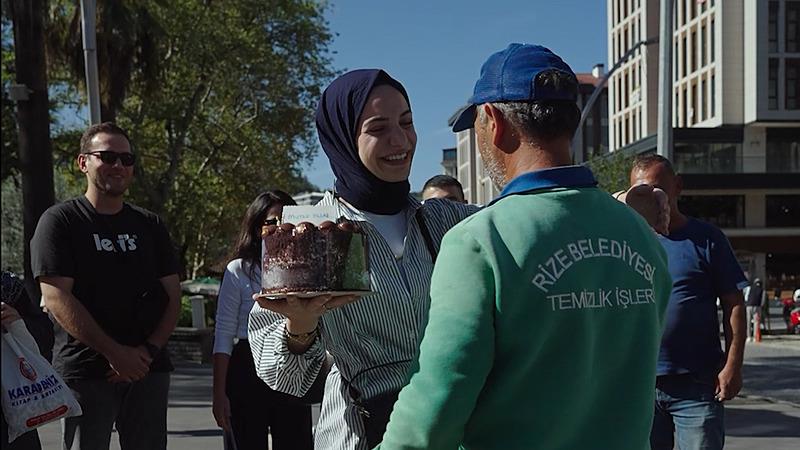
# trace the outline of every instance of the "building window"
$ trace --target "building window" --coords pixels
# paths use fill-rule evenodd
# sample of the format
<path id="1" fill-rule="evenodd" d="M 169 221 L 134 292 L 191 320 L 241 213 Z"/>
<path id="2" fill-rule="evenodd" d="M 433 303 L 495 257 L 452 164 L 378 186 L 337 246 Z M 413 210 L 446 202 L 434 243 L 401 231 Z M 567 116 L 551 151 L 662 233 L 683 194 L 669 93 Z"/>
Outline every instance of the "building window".
<path id="1" fill-rule="evenodd" d="M 700 66 L 702 67 L 707 64 L 707 44 L 706 46 L 707 41 L 705 21 L 704 20 L 701 27 L 700 38 L 701 57 Z"/>
<path id="2" fill-rule="evenodd" d="M 674 42 L 673 61 L 673 80 L 676 80 L 678 78 L 679 68 L 678 70 L 679 52 L 679 46 L 677 38 Z"/>
<path id="3" fill-rule="evenodd" d="M 706 196 L 700 195 L 684 195 L 679 198 L 678 202 L 680 211 L 690 216 L 695 217 L 715 225 L 721 228 L 742 228 L 745 226 L 744 207 L 744 195 L 738 195 Z"/>
<path id="4" fill-rule="evenodd" d="M 711 110 L 710 117 L 716 117 L 716 94 L 715 75 L 712 75 L 710 82 L 710 94 Z"/>
<path id="5" fill-rule="evenodd" d="M 687 22 L 688 22 L 693 19 L 696 15 L 696 1 L 692 1 L 690 0 L 690 6 L 689 17 L 687 17 Z"/>
<path id="6" fill-rule="evenodd" d="M 692 82 L 691 89 L 691 107 L 690 114 L 691 124 L 696 124 L 698 121 L 698 117 L 699 111 L 697 105 L 697 84 Z"/>
<path id="7" fill-rule="evenodd" d="M 785 61 L 785 109 L 790 110 L 795 110 L 800 109 L 800 105 L 798 103 L 798 91 L 800 91 L 800 59 L 789 59 L 788 57 Z"/>
<path id="8" fill-rule="evenodd" d="M 620 55 L 620 58 L 624 55 L 627 50 L 627 37 L 628 35 L 627 30 L 627 26 L 625 26 L 621 31 L 620 43 L 620 47 L 619 51 Z"/>
<path id="9" fill-rule="evenodd" d="M 622 73 L 622 92 L 623 98 L 621 108 L 624 109 L 629 106 L 629 97 L 630 93 L 629 91 L 628 74 L 627 70 Z"/>
<path id="10" fill-rule="evenodd" d="M 679 125 L 679 120 L 677 112 L 679 107 L 680 102 L 680 98 L 679 91 L 676 90 L 674 94 L 673 109 L 673 127 L 678 127 Z"/>
<path id="11" fill-rule="evenodd" d="M 694 72 L 696 68 L 696 64 L 695 64 L 697 52 L 696 51 L 696 46 L 697 42 L 696 37 L 696 31 L 692 30 L 691 34 L 689 46 L 691 53 L 689 58 L 690 64 L 689 71 L 690 73 Z"/>
<path id="12" fill-rule="evenodd" d="M 705 121 L 707 118 L 707 104 L 706 100 L 707 96 L 706 97 L 707 82 L 704 76 L 701 82 L 700 97 L 699 103 L 700 105 L 701 117 L 701 121 Z"/>
<path id="13" fill-rule="evenodd" d="M 768 26 L 768 52 L 773 53 L 778 52 L 778 23 L 779 3 L 776 1 L 769 1 Z"/>
<path id="14" fill-rule="evenodd" d="M 800 226 L 800 195 L 766 195 L 766 227 L 795 227 Z"/>
<path id="15" fill-rule="evenodd" d="M 778 82 L 779 60 L 775 58 L 770 58 L 769 61 L 768 86 L 768 109 L 773 110 L 778 110 Z"/>
<path id="16" fill-rule="evenodd" d="M 741 144 L 735 143 L 691 143 L 675 144 L 674 156 L 675 169 L 681 173 L 711 174 L 728 173 L 741 173 L 742 160 L 741 155 Z"/>
<path id="17" fill-rule="evenodd" d="M 715 21 L 712 17 L 712 19 L 710 23 L 710 57 L 712 64 L 715 60 L 715 40 L 716 42 L 715 33 Z"/>
<path id="18" fill-rule="evenodd" d="M 682 127 L 689 127 L 688 116 L 688 101 L 687 90 L 685 86 L 682 89 L 681 95 L 682 103 L 682 107 L 681 112 L 682 110 L 681 118 L 680 122 Z"/>
<path id="19" fill-rule="evenodd" d="M 800 25 L 800 1 L 787 1 L 785 4 L 785 41 L 786 45 L 785 52 L 793 53 L 800 52 Z"/>
<path id="20" fill-rule="evenodd" d="M 790 173 L 800 173 L 800 128 L 768 128 L 766 140 L 766 166 L 767 172 Z"/>
<path id="21" fill-rule="evenodd" d="M 682 38 L 682 59 L 681 76 L 684 77 L 687 75 L 687 37 L 684 35 Z"/>

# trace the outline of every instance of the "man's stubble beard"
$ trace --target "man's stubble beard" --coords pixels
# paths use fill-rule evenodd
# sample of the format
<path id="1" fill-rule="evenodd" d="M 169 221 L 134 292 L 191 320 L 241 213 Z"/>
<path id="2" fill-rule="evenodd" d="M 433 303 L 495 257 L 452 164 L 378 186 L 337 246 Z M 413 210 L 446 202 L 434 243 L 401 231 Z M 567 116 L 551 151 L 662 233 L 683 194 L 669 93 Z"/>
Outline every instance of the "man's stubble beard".
<path id="1" fill-rule="evenodd" d="M 494 153 L 490 150 L 490 146 L 483 137 L 478 137 L 478 147 L 483 163 L 485 170 L 495 186 L 501 191 L 506 185 L 506 168 L 504 162 L 495 157 Z"/>
<path id="2" fill-rule="evenodd" d="M 112 187 L 111 183 L 105 182 L 102 177 L 98 175 L 92 180 L 94 185 L 99 192 L 107 196 L 112 197 L 122 197 L 127 191 L 130 185 L 130 181 L 126 183 L 122 189 L 116 189 Z"/>

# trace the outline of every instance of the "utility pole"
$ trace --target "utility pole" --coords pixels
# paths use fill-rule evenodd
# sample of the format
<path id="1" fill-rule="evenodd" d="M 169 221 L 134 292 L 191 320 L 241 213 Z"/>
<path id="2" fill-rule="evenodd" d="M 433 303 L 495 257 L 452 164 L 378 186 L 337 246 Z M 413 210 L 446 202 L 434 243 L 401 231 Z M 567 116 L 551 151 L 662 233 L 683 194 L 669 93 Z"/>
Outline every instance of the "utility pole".
<path id="1" fill-rule="evenodd" d="M 81 0 L 82 34 L 82 41 L 84 53 L 84 57 L 88 103 L 91 124 L 97 124 L 101 122 L 101 113 L 96 50 L 96 0 Z"/>
<path id="2" fill-rule="evenodd" d="M 673 27 L 673 0 L 660 0 L 660 27 L 658 100 L 657 154 L 672 160 L 673 148 L 672 109 L 673 88 L 672 69 Z"/>
<path id="3" fill-rule="evenodd" d="M 39 288 L 32 275 L 29 244 L 42 213 L 54 203 L 53 161 L 49 122 L 49 102 L 44 40 L 44 28 L 45 0 L 11 0 L 9 4 L 14 33 L 16 81 L 22 89 L 22 94 L 17 99 L 18 150 L 22 180 L 25 284 L 31 299 L 37 301 L 40 296 Z"/>

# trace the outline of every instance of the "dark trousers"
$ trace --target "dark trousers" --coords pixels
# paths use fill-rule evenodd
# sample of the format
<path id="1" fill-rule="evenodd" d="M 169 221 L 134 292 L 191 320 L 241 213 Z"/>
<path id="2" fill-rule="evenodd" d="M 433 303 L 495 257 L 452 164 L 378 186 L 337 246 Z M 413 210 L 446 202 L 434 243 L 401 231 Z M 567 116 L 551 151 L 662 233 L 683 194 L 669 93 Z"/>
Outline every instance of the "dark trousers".
<path id="1" fill-rule="evenodd" d="M 311 408 L 301 403 L 294 397 L 272 390 L 257 376 L 249 345 L 246 340 L 240 340 L 234 347 L 229 364 L 226 381 L 226 391 L 231 405 L 231 425 L 238 450 L 267 450 L 269 433 L 272 437 L 273 450 L 313 450 L 313 441 L 311 427 Z"/>
<path id="2" fill-rule="evenodd" d="M 69 450 L 109 450 L 112 429 L 115 425 L 119 435 L 121 450 L 165 450 L 167 443 L 167 410 L 170 373 L 150 373 L 141 380 L 131 383 L 110 383 L 103 379 L 91 379 L 68 381 L 67 383 L 80 404 L 83 412 L 81 416 L 62 419 L 63 448 Z"/>
<path id="3" fill-rule="evenodd" d="M 41 446 L 37 430 L 30 431 L 19 436 L 12 442 L 8 444 L 8 425 L 3 415 L 2 417 L 2 430 L 0 438 L 0 447 L 4 450 L 41 450 Z"/>

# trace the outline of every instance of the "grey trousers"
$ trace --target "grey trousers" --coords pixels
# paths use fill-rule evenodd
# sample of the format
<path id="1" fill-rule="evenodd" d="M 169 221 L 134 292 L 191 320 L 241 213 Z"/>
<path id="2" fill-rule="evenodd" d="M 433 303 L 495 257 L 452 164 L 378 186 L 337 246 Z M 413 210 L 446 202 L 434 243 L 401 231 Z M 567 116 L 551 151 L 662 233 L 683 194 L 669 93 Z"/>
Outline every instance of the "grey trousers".
<path id="1" fill-rule="evenodd" d="M 110 383 L 101 379 L 74 380 L 67 383 L 79 402 L 83 412 L 81 416 L 62 419 L 63 450 L 108 450 L 114 425 L 119 435 L 120 449 L 125 450 L 165 450 L 167 443 L 167 410 L 170 373 L 151 373 L 141 380 L 133 383 Z"/>

